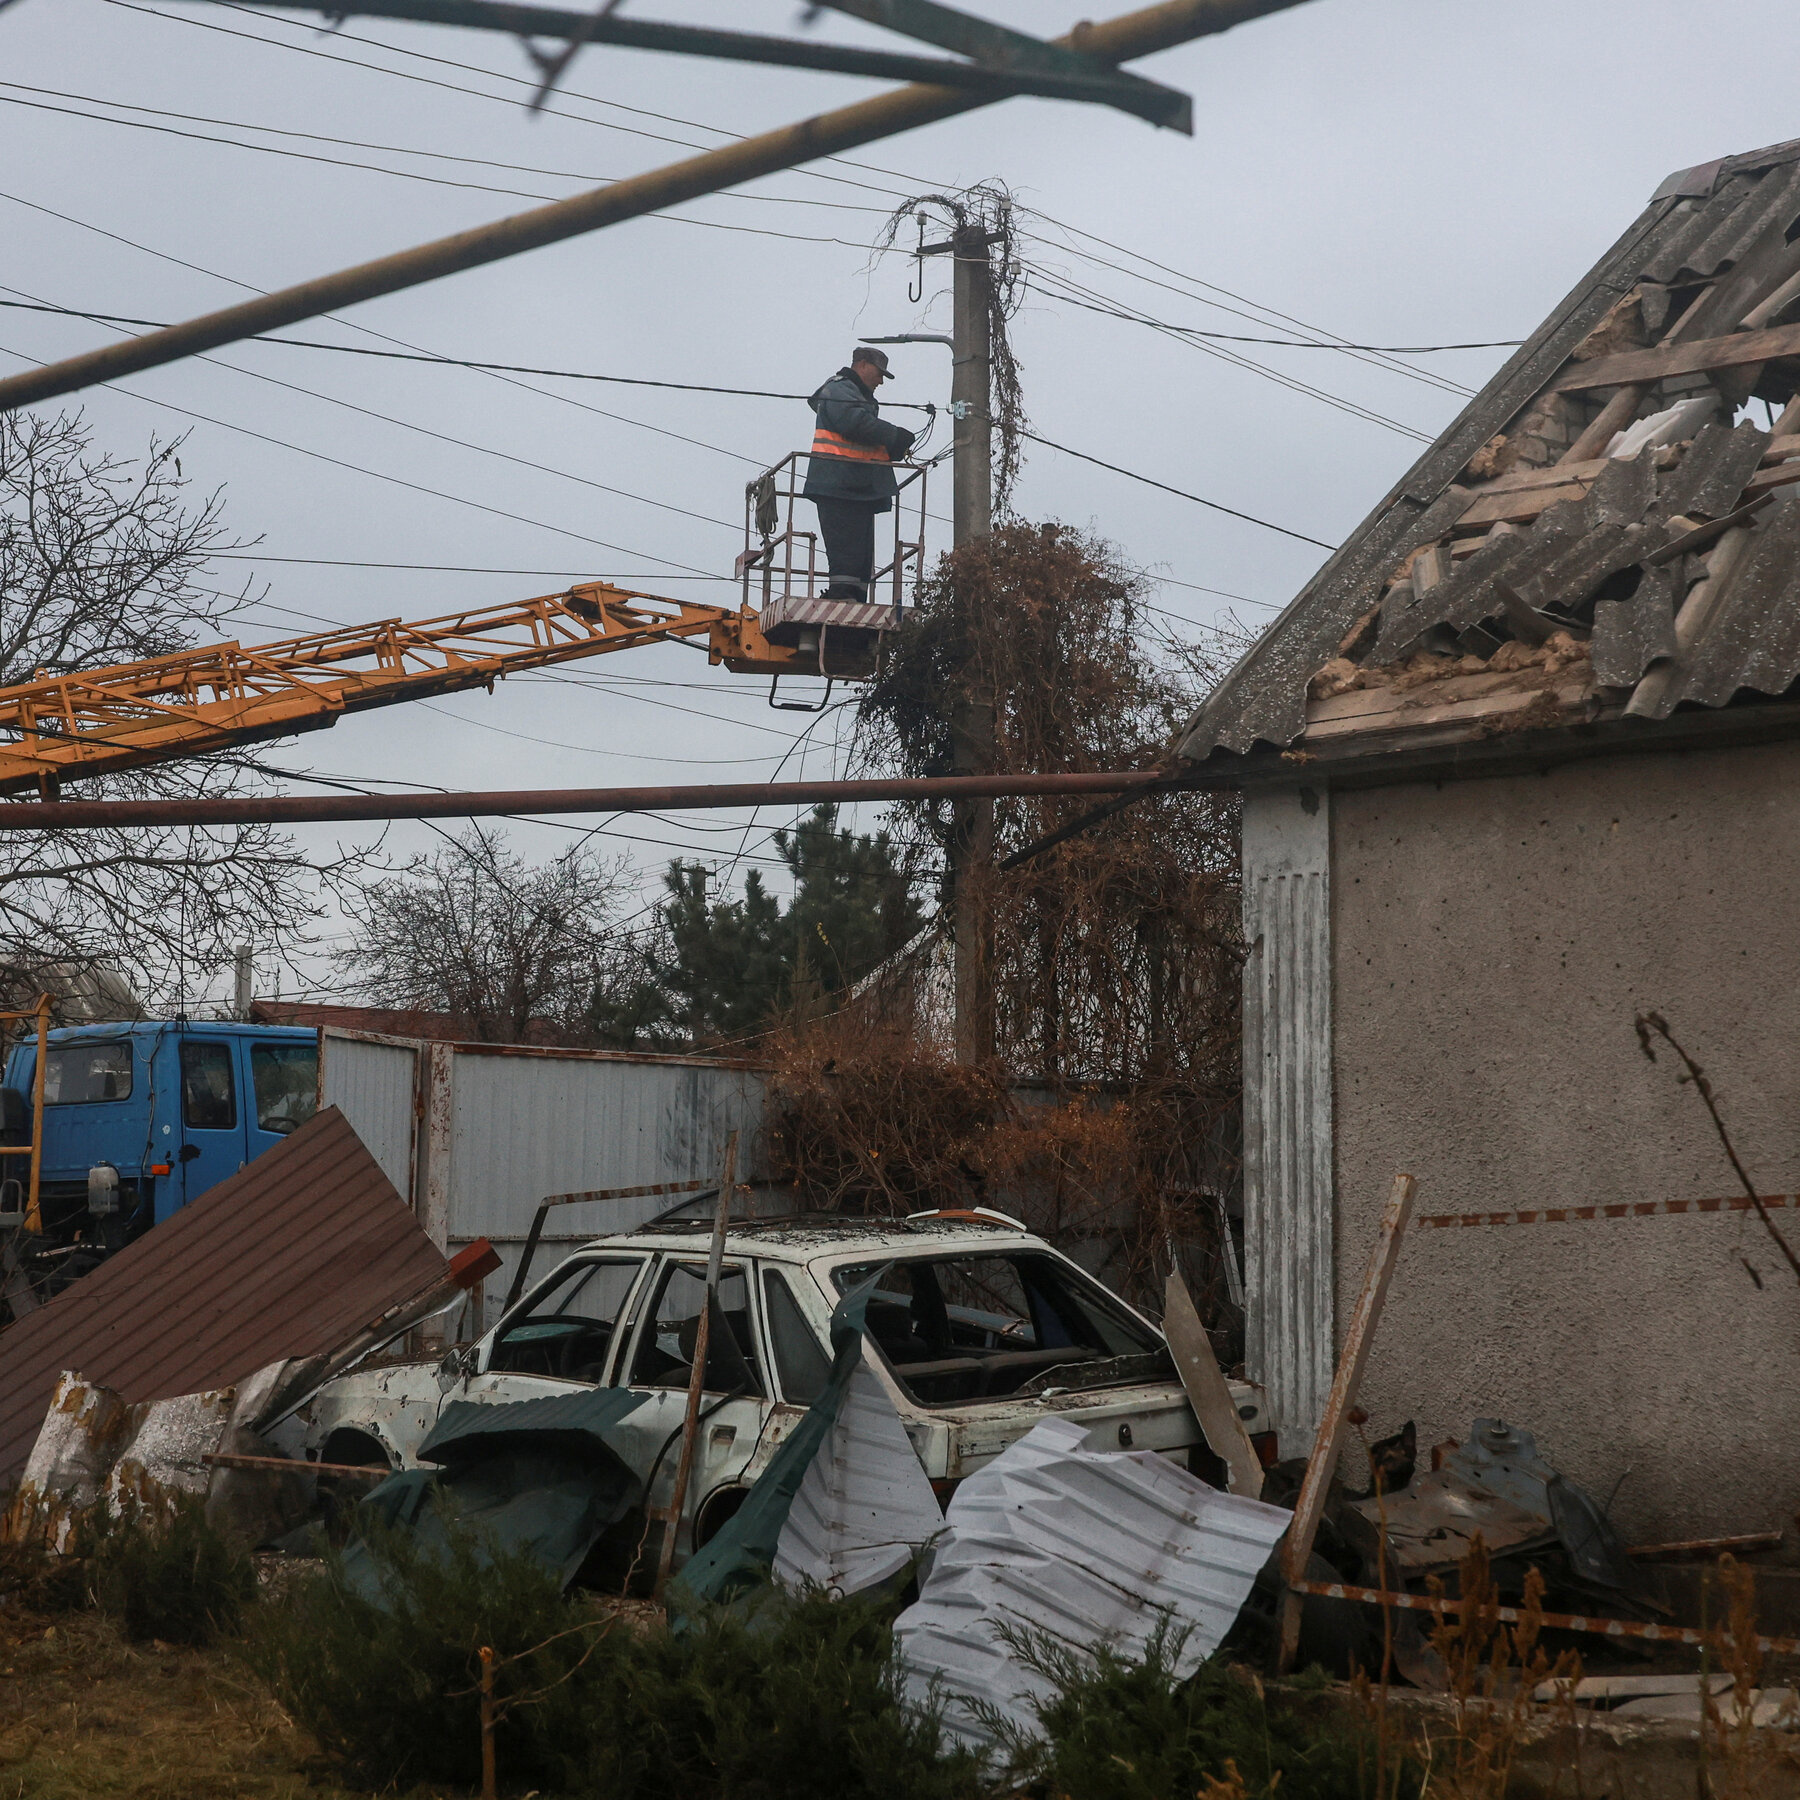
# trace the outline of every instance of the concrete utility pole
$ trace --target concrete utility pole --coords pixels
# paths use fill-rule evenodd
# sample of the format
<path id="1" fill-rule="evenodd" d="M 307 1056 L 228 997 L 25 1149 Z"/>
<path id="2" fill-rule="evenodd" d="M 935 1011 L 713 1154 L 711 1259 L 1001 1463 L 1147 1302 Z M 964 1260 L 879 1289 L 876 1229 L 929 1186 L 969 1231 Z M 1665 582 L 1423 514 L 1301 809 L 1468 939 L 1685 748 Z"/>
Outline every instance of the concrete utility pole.
<path id="1" fill-rule="evenodd" d="M 253 964 L 251 947 L 247 944 L 239 944 L 234 950 L 235 994 L 234 1016 L 239 1022 L 249 1021 L 253 999 Z"/>
<path id="2" fill-rule="evenodd" d="M 991 319 L 992 279 L 989 233 L 978 225 L 957 230 L 950 243 L 953 265 L 953 543 L 959 549 L 990 534 L 992 522 Z M 981 1062 L 994 1054 L 992 875 L 995 843 L 993 799 L 977 796 L 956 802 L 948 854 L 952 877 L 954 965 L 954 1047 L 958 1062 Z M 992 775 L 997 758 L 994 696 L 972 669 L 968 671 L 950 716 L 954 775 Z"/>

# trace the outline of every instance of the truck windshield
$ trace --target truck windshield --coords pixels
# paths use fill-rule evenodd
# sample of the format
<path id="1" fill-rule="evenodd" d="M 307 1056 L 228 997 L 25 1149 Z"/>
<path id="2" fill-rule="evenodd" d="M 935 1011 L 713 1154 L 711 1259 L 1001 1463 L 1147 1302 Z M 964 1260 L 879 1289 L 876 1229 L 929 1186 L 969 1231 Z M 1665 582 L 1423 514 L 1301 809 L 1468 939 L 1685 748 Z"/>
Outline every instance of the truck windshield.
<path id="1" fill-rule="evenodd" d="M 867 1332 L 904 1388 L 922 1406 L 942 1406 L 997 1399 L 1028 1392 L 1162 1379 L 1175 1373 L 1162 1340 L 1088 1276 L 1046 1253 L 1026 1251 L 908 1259 L 893 1263 L 867 1306 Z M 834 1271 L 837 1288 L 844 1292 L 879 1267 L 873 1264 Z"/>
<path id="2" fill-rule="evenodd" d="M 45 1103 L 49 1106 L 119 1101 L 130 1098 L 133 1086 L 133 1064 L 131 1044 L 128 1039 L 114 1039 L 55 1046 L 48 1051 L 45 1070 Z"/>
<path id="3" fill-rule="evenodd" d="M 315 1043 L 252 1045 L 250 1056 L 258 1128 L 285 1136 L 312 1117 L 317 1105 L 318 1057 Z"/>

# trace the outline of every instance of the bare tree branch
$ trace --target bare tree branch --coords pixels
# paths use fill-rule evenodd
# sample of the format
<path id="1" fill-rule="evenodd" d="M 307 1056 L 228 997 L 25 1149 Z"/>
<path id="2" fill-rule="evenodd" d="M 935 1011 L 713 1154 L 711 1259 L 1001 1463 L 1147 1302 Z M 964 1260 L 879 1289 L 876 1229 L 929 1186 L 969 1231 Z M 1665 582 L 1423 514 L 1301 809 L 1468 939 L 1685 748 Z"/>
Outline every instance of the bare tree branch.
<path id="1" fill-rule="evenodd" d="M 1737 1153 L 1721 1116 L 1712 1088 L 1701 1067 L 1673 1037 L 1663 1015 L 1651 1012 L 1636 1015 L 1635 1026 L 1642 1051 L 1653 1063 L 1657 1058 L 1649 1035 L 1653 1031 L 1671 1047 L 1684 1065 L 1687 1074 L 1706 1107 L 1729 1160 L 1756 1212 L 1794 1274 L 1800 1281 L 1800 1260 L 1771 1217 Z M 1762 1285 L 1755 1272 L 1751 1270 L 1752 1278 Z"/>
<path id="2" fill-rule="evenodd" d="M 244 547 L 224 529 L 219 492 L 190 508 L 180 458 L 183 440 L 156 443 L 135 463 L 97 450 L 80 415 L 0 417 L 0 685 L 37 675 L 157 657 L 225 634 L 232 614 L 256 597 L 247 586 L 233 597 L 200 587 L 193 578 L 214 552 Z M 247 937 L 291 967 L 321 909 L 322 889 L 359 871 L 365 856 L 353 850 L 315 859 L 266 826 L 232 829 L 0 834 L 0 999 L 36 988 L 48 970 L 115 969 L 152 1004 L 185 997 Z M 96 798 L 228 796 L 261 786 L 261 773 L 249 759 L 222 755 L 110 776 L 86 788 Z"/>
<path id="3" fill-rule="evenodd" d="M 593 996 L 614 979 L 622 952 L 616 917 L 631 891 L 621 866 L 580 847 L 538 866 L 509 850 L 504 835 L 473 823 L 431 855 L 415 857 L 395 875 L 366 883 L 344 903 L 356 937 L 334 960 L 357 992 L 378 1006 L 446 1012 L 472 1035 L 486 1041 L 578 1040 L 585 1035 Z"/>

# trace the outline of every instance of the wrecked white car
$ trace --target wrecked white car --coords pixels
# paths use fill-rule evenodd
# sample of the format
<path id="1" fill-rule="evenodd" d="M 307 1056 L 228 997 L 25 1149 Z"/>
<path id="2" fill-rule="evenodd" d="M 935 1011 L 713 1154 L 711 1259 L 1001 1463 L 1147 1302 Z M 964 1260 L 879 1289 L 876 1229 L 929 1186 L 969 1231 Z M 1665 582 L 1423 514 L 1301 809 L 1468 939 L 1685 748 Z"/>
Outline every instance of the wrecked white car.
<path id="1" fill-rule="evenodd" d="M 886 1221 L 819 1215 L 734 1221 L 728 1230 L 718 1304 L 730 1331 L 711 1333 L 695 1462 L 676 1548 L 682 1557 L 707 1541 L 736 1510 L 779 1444 L 823 1388 L 830 1366 L 828 1319 L 842 1294 L 876 1270 L 888 1268 L 867 1310 L 868 1357 L 940 1498 L 1048 1416 L 1061 1415 L 1087 1427 L 1094 1448 L 1130 1447 L 1166 1453 L 1222 1486 L 1159 1329 L 1078 1266 L 1016 1222 L 983 1211 Z M 595 1239 L 534 1285 L 481 1341 L 443 1360 L 359 1370 L 331 1382 L 304 1408 L 306 1456 L 327 1463 L 409 1467 L 448 1401 L 507 1402 L 567 1394 L 572 1387 L 625 1386 L 650 1395 L 608 1436 L 613 1448 L 641 1476 L 649 1510 L 669 1505 L 700 1314 L 712 1224 L 705 1216 L 670 1216 L 625 1235 Z M 1233 1381 L 1230 1391 L 1253 1439 L 1266 1431 L 1258 1389 Z"/>

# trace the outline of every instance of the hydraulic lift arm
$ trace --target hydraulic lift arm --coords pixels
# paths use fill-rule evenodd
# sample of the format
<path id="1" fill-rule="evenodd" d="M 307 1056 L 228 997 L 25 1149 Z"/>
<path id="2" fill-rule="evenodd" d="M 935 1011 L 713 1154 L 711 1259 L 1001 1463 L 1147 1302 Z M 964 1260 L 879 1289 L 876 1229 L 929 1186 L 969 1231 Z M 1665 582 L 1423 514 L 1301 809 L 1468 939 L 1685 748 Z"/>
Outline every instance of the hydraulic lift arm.
<path id="1" fill-rule="evenodd" d="M 115 667 L 50 675 L 0 690 L 0 795 L 35 789 L 48 799 L 69 779 L 105 774 L 329 727 L 345 713 L 492 685 L 509 674 L 664 641 L 705 641 L 711 661 L 739 673 L 811 673 L 818 656 L 764 638 L 756 610 L 663 599 L 595 581 L 549 596 L 410 623 L 389 620 L 249 647 L 230 642 Z"/>

